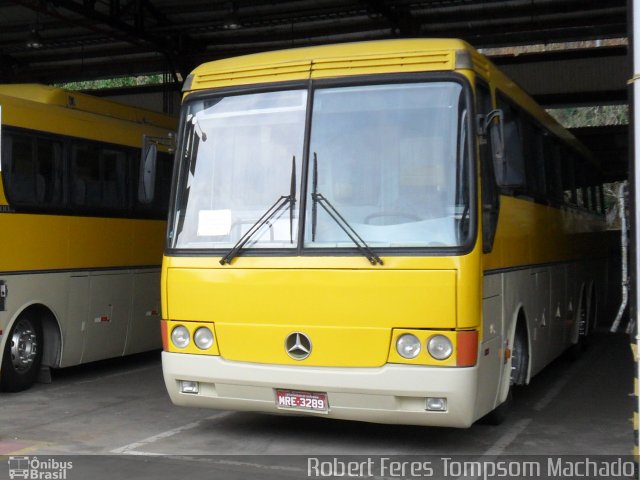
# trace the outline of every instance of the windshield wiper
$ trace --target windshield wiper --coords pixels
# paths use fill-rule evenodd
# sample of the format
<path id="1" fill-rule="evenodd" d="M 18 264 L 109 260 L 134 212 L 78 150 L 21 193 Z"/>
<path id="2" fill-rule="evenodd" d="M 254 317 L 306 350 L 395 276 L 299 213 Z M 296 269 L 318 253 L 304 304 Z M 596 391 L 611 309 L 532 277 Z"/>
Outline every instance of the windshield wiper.
<path id="1" fill-rule="evenodd" d="M 276 201 L 247 231 L 229 251 L 219 261 L 220 265 L 230 264 L 232 259 L 235 258 L 244 246 L 256 233 L 260 228 L 266 224 L 284 207 L 288 204 L 290 209 L 290 240 L 293 244 L 293 231 L 294 209 L 296 198 L 296 178 L 295 155 L 292 160 L 291 182 L 289 195 L 280 196 Z"/>
<path id="2" fill-rule="evenodd" d="M 317 191 L 317 179 L 318 175 L 317 166 L 317 155 L 314 151 L 313 169 L 312 190 L 311 196 L 312 198 L 312 241 L 315 241 L 317 220 L 317 205 L 320 205 L 327 213 L 346 234 L 350 238 L 357 248 L 369 261 L 373 265 L 383 265 L 383 261 L 358 234 L 342 215 L 339 213 L 326 197 Z"/>

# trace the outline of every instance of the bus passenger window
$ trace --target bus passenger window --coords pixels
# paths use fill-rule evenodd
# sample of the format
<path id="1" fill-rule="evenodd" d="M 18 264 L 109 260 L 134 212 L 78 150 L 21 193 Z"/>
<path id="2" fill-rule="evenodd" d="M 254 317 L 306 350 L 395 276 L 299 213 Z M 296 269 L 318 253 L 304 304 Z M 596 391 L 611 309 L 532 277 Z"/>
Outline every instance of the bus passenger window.
<path id="1" fill-rule="evenodd" d="M 33 135 L 12 134 L 3 136 L 3 163 L 2 168 L 5 174 L 7 199 L 15 206 L 41 206 L 45 208 L 60 205 L 63 200 L 62 171 L 62 143 L 46 138 L 39 138 Z"/>
<path id="2" fill-rule="evenodd" d="M 587 185 L 586 189 L 588 198 L 589 208 L 592 212 L 597 213 L 601 211 L 600 195 L 598 191 L 599 185 L 598 175 L 592 170 L 587 176 Z"/>
<path id="3" fill-rule="evenodd" d="M 21 203 L 32 204 L 36 203 L 35 192 L 34 172 L 33 143 L 32 138 L 22 135 L 13 135 L 3 140 L 3 164 L 5 161 L 9 162 L 8 169 L 3 165 L 3 170 L 9 172 L 8 179 L 8 188 L 9 200 L 13 203 Z"/>
<path id="4" fill-rule="evenodd" d="M 173 168 L 173 157 L 170 153 L 159 152 L 157 161 L 156 174 L 155 196 L 154 201 L 155 209 L 155 213 L 158 218 L 166 218 L 169 204 L 170 187 Z"/>
<path id="5" fill-rule="evenodd" d="M 505 150 L 503 159 L 499 159 L 495 166 L 496 178 L 498 185 L 507 188 L 524 188 L 526 185 L 525 162 L 523 148 L 523 135 L 521 122 L 517 111 L 507 103 L 499 99 L 498 106 L 504 113 L 504 142 Z"/>
<path id="6" fill-rule="evenodd" d="M 99 207 L 101 203 L 100 170 L 98 161 L 99 153 L 97 146 L 88 144 L 72 146 L 72 195 L 73 203 L 78 206 L 95 207 Z"/>
<path id="7" fill-rule="evenodd" d="M 63 200 L 63 186 L 62 143 L 48 139 L 38 138 L 36 144 L 36 159 L 37 163 L 36 168 L 35 187 L 37 203 L 48 205 L 60 205 Z"/>
<path id="8" fill-rule="evenodd" d="M 562 162 L 560 150 L 556 142 L 549 136 L 545 135 L 544 138 L 544 152 L 545 170 L 548 198 L 554 202 L 561 202 L 563 201 Z"/>
<path id="9" fill-rule="evenodd" d="M 102 149 L 101 154 L 102 185 L 103 203 L 103 207 L 120 209 L 127 206 L 128 201 L 126 194 L 128 190 L 126 153 L 110 149 Z"/>
<path id="10" fill-rule="evenodd" d="M 603 211 L 602 194 L 602 187 L 599 183 L 597 184 L 596 184 L 594 188 L 595 202 L 596 208 L 595 206 L 595 211 L 598 213 L 604 213 Z"/>
<path id="11" fill-rule="evenodd" d="M 155 218 L 166 218 L 169 201 L 169 194 L 173 163 L 173 156 L 168 153 L 159 151 L 157 155 L 156 171 L 153 202 L 145 204 L 137 201 L 137 195 L 135 196 L 136 202 L 135 210 L 146 217 Z M 138 162 L 140 162 L 139 156 L 134 156 L 135 165 L 134 170 L 135 175 L 133 185 L 138 185 L 138 180 L 137 176 L 140 170 Z"/>
<path id="12" fill-rule="evenodd" d="M 564 199 L 565 203 L 574 205 L 577 203 L 576 196 L 575 182 L 574 165 L 574 159 L 571 155 L 568 150 L 563 148 L 561 151 L 562 179 L 563 185 Z"/>
<path id="13" fill-rule="evenodd" d="M 586 187 L 586 180 L 585 167 L 581 159 L 576 158 L 575 167 L 576 193 L 577 203 L 578 207 L 589 208 Z"/>
<path id="14" fill-rule="evenodd" d="M 597 207 L 597 203 L 595 190 L 595 186 L 593 185 L 589 185 L 588 190 L 589 188 L 589 201 L 590 209 L 594 212 L 596 212 L 598 208 Z"/>
<path id="15" fill-rule="evenodd" d="M 480 145 L 481 178 L 482 182 L 481 193 L 482 191 L 482 218 L 483 252 L 488 253 L 492 251 L 497 226 L 499 210 L 499 197 L 494 170 L 493 154 L 491 146 L 491 142 L 487 141 Z M 477 98 L 477 107 L 479 112 L 486 115 L 493 109 L 491 97 L 488 87 L 482 84 L 478 84 L 476 88 Z M 496 128 L 495 124 L 490 128 Z"/>
<path id="16" fill-rule="evenodd" d="M 522 123 L 524 134 L 524 143 L 525 161 L 528 192 L 533 196 L 539 199 L 545 199 L 547 194 L 547 187 L 545 175 L 545 163 L 543 143 L 544 141 L 544 135 L 543 131 L 533 125 L 530 121 L 523 118 Z"/>

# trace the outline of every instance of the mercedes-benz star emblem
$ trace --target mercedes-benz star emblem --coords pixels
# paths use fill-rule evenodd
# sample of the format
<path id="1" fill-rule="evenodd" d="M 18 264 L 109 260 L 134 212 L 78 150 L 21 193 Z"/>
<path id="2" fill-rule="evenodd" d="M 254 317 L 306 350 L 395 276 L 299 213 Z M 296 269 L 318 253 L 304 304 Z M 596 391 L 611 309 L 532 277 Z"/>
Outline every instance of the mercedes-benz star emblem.
<path id="1" fill-rule="evenodd" d="M 311 342 L 308 336 L 300 332 L 294 332 L 288 336 L 285 342 L 285 348 L 288 355 L 295 360 L 304 360 L 311 354 L 312 346 Z"/>

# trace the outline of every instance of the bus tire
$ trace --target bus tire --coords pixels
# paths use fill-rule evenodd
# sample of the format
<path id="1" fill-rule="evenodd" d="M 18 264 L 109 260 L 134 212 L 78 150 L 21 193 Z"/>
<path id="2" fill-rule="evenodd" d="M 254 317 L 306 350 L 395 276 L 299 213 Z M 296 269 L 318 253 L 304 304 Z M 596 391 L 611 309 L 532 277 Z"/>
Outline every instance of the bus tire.
<path id="1" fill-rule="evenodd" d="M 529 359 L 529 355 L 526 328 L 523 322 L 519 322 L 517 326 L 513 342 L 511 370 L 510 383 L 511 386 L 518 385 L 525 385 L 526 383 Z"/>
<path id="2" fill-rule="evenodd" d="M 505 401 L 490 412 L 483 418 L 481 423 L 488 425 L 497 426 L 502 424 L 506 419 L 512 406 L 513 400 L 513 389 L 514 388 L 510 387 Z"/>
<path id="3" fill-rule="evenodd" d="M 529 359 L 527 337 L 525 325 L 521 319 L 518 323 L 513 343 L 511 368 L 509 389 L 505 401 L 499 405 L 482 419 L 482 423 L 496 426 L 502 424 L 507 417 L 513 403 L 513 390 L 516 385 L 524 385 L 526 381 Z"/>
<path id="4" fill-rule="evenodd" d="M 5 346 L 0 373 L 0 390 L 7 392 L 17 392 L 30 388 L 36 379 L 42 362 L 43 338 L 42 327 L 39 318 L 33 313 L 24 313 L 16 320 L 9 333 Z"/>
<path id="5" fill-rule="evenodd" d="M 589 327 L 590 319 L 589 317 L 590 309 L 586 302 L 587 302 L 585 293 L 583 292 L 580 302 L 579 310 L 577 316 L 577 329 L 578 329 L 576 342 L 568 348 L 567 356 L 570 360 L 575 361 L 579 359 L 584 351 L 587 349 L 587 336 L 589 333 Z"/>

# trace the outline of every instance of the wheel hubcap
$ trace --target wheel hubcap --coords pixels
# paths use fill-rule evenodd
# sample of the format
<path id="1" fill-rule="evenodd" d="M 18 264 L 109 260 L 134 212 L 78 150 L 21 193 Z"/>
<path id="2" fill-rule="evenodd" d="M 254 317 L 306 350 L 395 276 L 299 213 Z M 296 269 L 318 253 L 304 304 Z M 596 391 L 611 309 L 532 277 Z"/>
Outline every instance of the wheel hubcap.
<path id="1" fill-rule="evenodd" d="M 580 310 L 579 317 L 579 335 L 582 336 L 586 335 L 587 325 L 587 320 L 586 307 L 585 309 L 583 305 Z"/>
<path id="2" fill-rule="evenodd" d="M 524 380 L 524 374 L 523 370 L 525 367 L 525 346 L 521 337 L 515 337 L 512 352 L 512 360 L 510 376 L 510 385 L 516 385 L 521 384 Z"/>
<path id="3" fill-rule="evenodd" d="M 519 376 L 520 354 L 519 349 L 514 345 L 512 352 L 512 362 L 510 378 L 510 384 L 512 385 L 516 384 Z"/>
<path id="4" fill-rule="evenodd" d="M 38 352 L 38 345 L 36 332 L 31 323 L 27 320 L 18 320 L 14 328 L 10 339 L 11 345 L 10 352 L 13 366 L 17 372 L 22 373 L 30 369 L 34 362 Z"/>

